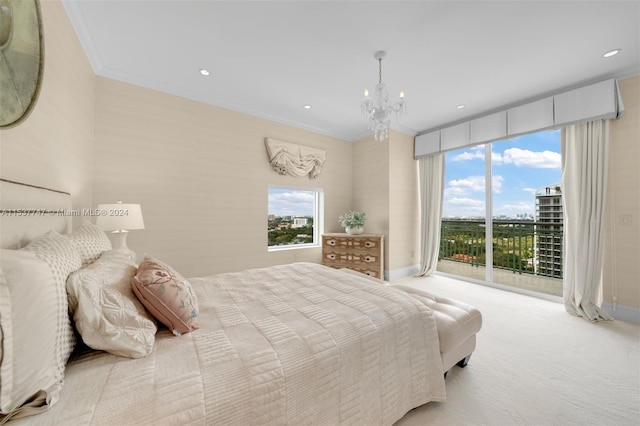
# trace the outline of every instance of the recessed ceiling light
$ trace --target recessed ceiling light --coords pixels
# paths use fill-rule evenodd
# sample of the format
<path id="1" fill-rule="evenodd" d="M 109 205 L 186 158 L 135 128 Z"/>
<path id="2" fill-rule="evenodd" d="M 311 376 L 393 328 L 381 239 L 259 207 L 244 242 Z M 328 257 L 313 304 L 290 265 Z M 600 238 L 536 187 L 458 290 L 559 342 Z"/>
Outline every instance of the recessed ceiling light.
<path id="1" fill-rule="evenodd" d="M 614 49 L 607 52 L 602 55 L 604 58 L 608 58 L 614 56 L 620 52 L 622 50 L 620 49 Z"/>
<path id="2" fill-rule="evenodd" d="M 209 76 L 210 74 L 210 72 L 206 69 L 200 69 L 199 71 L 201 75 L 205 76 Z"/>
<path id="3" fill-rule="evenodd" d="M 311 105 L 306 104 L 306 105 L 303 106 L 303 108 L 307 110 L 311 109 Z"/>
<path id="4" fill-rule="evenodd" d="M 457 109 L 461 109 L 465 108 L 465 105 L 463 104 L 458 105 L 456 107 Z"/>

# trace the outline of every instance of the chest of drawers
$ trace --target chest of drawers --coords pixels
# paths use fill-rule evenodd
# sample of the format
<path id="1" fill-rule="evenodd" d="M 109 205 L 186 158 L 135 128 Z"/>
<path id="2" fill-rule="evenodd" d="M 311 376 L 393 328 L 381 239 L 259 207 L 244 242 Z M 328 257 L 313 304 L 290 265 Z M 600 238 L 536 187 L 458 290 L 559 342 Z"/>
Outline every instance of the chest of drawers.
<path id="1" fill-rule="evenodd" d="M 328 266 L 335 268 L 348 268 L 380 279 L 384 279 L 384 236 L 371 234 L 352 235 L 339 233 L 332 233 L 322 235 L 322 264 Z"/>

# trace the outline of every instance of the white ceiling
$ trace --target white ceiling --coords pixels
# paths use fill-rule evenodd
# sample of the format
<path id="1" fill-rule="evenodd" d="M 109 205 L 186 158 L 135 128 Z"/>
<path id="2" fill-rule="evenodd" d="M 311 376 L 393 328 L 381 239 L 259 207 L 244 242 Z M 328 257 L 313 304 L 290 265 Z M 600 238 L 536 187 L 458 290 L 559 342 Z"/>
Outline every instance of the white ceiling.
<path id="1" fill-rule="evenodd" d="M 364 88 L 374 89 L 378 76 L 377 61 L 372 57 L 377 50 L 388 51 L 383 63 L 383 78 L 393 99 L 402 90 L 406 91 L 407 114 L 391 127 L 413 134 L 609 77 L 627 77 L 640 72 L 640 1 L 304 1 L 64 0 L 65 7 L 96 74 L 350 140 L 367 135 L 367 124 L 359 109 Z M 621 53 L 605 60 L 602 53 L 620 47 Z M 201 67 L 211 71 L 209 78 L 199 75 Z"/>

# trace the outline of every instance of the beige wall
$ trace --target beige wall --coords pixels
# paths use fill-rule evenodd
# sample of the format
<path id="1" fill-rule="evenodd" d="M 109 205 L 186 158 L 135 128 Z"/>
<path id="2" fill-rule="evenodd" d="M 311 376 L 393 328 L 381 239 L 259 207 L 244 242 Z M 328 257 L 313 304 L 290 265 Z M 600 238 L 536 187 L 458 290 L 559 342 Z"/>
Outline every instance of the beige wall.
<path id="1" fill-rule="evenodd" d="M 410 269 L 419 264 L 419 209 L 418 174 L 417 163 L 413 157 L 414 137 L 392 130 L 388 141 L 378 142 L 371 135 L 354 142 L 353 155 L 353 208 L 366 212 L 365 233 L 385 234 L 385 271 L 392 280 L 399 275 L 407 275 Z"/>
<path id="2" fill-rule="evenodd" d="M 15 127 L 0 131 L 0 174 L 3 178 L 66 191 L 72 194 L 73 207 L 77 209 L 90 208 L 92 199 L 93 152 L 94 94 L 95 76 L 60 2 L 52 1 L 41 2 L 44 33 L 45 62 L 42 86 L 36 106 L 26 120 Z"/>
<path id="3" fill-rule="evenodd" d="M 385 274 L 389 269 L 389 154 L 389 141 L 377 142 L 372 135 L 353 142 L 353 202 L 348 208 L 364 212 L 366 217 L 364 232 L 368 234 L 381 234 L 385 236 L 385 244 L 384 251 L 385 255 L 384 264 Z"/>
<path id="4" fill-rule="evenodd" d="M 639 271 L 640 247 L 640 75 L 619 81 L 621 94 L 625 108 L 625 114 L 621 119 L 613 121 L 611 128 L 610 160 L 607 202 L 607 220 L 605 226 L 604 290 L 603 294 L 605 302 L 613 302 L 613 296 L 617 291 L 617 302 L 622 305 L 640 308 L 640 275 Z M 630 217 L 630 225 L 625 225 L 622 220 L 625 215 Z"/>
<path id="5" fill-rule="evenodd" d="M 418 163 L 414 158 L 414 137 L 398 132 L 392 132 L 389 153 L 390 170 L 389 175 L 389 253 L 389 270 L 393 279 L 394 275 L 402 276 L 417 272 L 420 261 L 420 213 Z"/>
<path id="6" fill-rule="evenodd" d="M 297 260 L 321 262 L 320 248 L 291 250 L 268 253 L 267 248 L 267 191 L 269 183 L 300 187 L 323 188 L 325 196 L 325 232 L 340 232 L 337 216 L 351 206 L 352 144 L 338 139 L 147 89 L 99 77 L 96 83 L 96 120 L 94 194 L 94 204 L 121 201 L 142 204 L 146 230 L 130 232 L 128 245 L 140 255 L 145 252 L 166 261 L 187 276 L 197 276 L 291 262 Z M 314 179 L 278 175 L 269 165 L 264 142 L 265 136 L 327 150 L 327 158 L 321 177 Z"/>

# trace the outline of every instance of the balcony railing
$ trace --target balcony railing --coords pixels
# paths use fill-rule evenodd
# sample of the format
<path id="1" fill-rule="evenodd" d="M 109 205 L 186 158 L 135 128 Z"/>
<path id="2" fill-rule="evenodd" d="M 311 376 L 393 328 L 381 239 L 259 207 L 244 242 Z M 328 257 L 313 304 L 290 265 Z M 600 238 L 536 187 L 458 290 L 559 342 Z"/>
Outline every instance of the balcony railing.
<path id="1" fill-rule="evenodd" d="M 514 273 L 538 275 L 556 278 L 562 278 L 562 260 L 563 238 L 562 223 L 504 220 L 493 220 L 493 268 L 513 271 Z M 439 259 L 443 259 L 470 264 L 474 266 L 486 266 L 486 251 L 485 220 L 450 220 L 446 219 L 441 221 L 441 238 Z"/>

